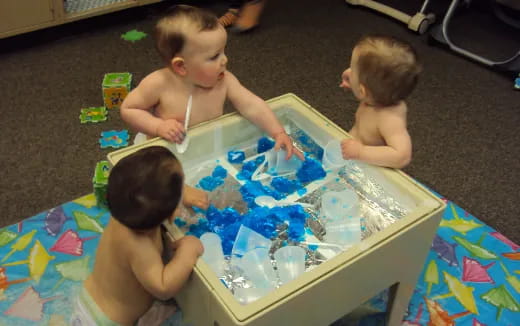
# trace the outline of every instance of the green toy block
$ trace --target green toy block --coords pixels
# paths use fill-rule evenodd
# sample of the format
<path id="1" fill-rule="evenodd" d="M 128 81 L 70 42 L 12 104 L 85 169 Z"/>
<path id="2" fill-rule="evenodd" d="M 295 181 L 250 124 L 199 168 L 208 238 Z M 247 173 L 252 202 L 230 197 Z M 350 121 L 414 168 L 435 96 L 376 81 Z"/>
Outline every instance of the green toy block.
<path id="1" fill-rule="evenodd" d="M 108 177 L 110 170 L 110 166 L 108 161 L 101 161 L 96 164 L 93 180 L 93 188 L 94 194 L 96 198 L 98 207 L 108 209 L 107 196 Z"/>
<path id="2" fill-rule="evenodd" d="M 103 96 L 105 105 L 108 109 L 119 108 L 124 99 L 130 91 L 131 87 L 132 75 L 127 72 L 125 73 L 109 73 L 105 74 L 103 80 L 102 84 Z"/>

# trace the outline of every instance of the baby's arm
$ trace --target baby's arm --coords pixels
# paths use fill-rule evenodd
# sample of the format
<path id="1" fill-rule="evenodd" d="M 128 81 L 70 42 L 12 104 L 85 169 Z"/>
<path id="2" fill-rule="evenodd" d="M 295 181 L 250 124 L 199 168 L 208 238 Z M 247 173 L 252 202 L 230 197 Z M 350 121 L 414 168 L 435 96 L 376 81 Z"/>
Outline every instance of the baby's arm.
<path id="1" fill-rule="evenodd" d="M 208 208 L 209 204 L 208 193 L 203 190 L 195 188 L 186 184 L 185 183 L 183 191 L 183 196 L 182 201 L 184 206 L 188 207 L 192 207 L 194 206 L 205 210 Z"/>
<path id="2" fill-rule="evenodd" d="M 203 248 L 200 240 L 192 236 L 186 236 L 173 243 L 175 250 L 173 258 L 168 264 L 164 265 L 161 258 L 161 254 L 157 249 L 149 237 L 144 241 L 140 241 L 139 245 L 134 250 L 130 263 L 133 273 L 144 288 L 153 296 L 161 300 L 167 300 L 174 296 L 182 287 L 188 279 L 198 258 L 203 253 Z"/>
<path id="3" fill-rule="evenodd" d="M 238 111 L 247 119 L 265 131 L 271 137 L 276 141 L 275 147 L 276 151 L 282 147 L 286 150 L 288 154 L 286 159 L 289 159 L 293 153 L 303 160 L 303 154 L 293 147 L 292 140 L 286 133 L 284 128 L 279 121 L 276 116 L 266 102 L 243 86 L 232 73 L 226 71 L 227 87 L 228 97 Z"/>
<path id="4" fill-rule="evenodd" d="M 156 73 L 151 74 L 144 78 L 138 86 L 129 93 L 123 102 L 120 109 L 121 118 L 134 129 L 147 135 L 152 137 L 157 136 L 164 138 L 172 142 L 181 143 L 184 137 L 184 126 L 175 119 L 170 119 L 164 120 L 153 115 L 151 109 L 158 104 L 163 85 L 161 77 Z"/>
<path id="5" fill-rule="evenodd" d="M 379 130 L 387 146 L 370 146 L 362 144 L 359 140 L 349 139 L 342 141 L 342 147 L 343 157 L 346 159 L 355 159 L 380 166 L 395 168 L 402 168 L 410 163 L 412 154 L 412 148 L 411 139 L 406 127 L 406 121 L 400 116 L 392 114 L 385 114 L 382 118 Z"/>

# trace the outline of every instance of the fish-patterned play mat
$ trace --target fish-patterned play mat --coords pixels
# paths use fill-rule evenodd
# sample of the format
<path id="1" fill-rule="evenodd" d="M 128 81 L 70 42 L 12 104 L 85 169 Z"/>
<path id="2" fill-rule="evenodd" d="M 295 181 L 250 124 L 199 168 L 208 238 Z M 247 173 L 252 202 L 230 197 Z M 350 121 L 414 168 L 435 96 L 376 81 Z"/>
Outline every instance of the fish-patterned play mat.
<path id="1" fill-rule="evenodd" d="M 407 312 L 403 325 L 456 326 L 490 326 L 494 325 L 515 326 L 520 325 L 520 246 L 514 243 L 453 203 L 446 200 L 448 205 L 435 238 Z M 52 209 L 0 230 L 0 325 L 68 325 L 72 299 L 92 268 L 97 244 L 109 217 L 109 212 L 96 206 L 95 196 L 91 194 Z M 381 325 L 381 315 L 376 314 L 360 319 L 358 325 Z M 379 297 L 369 301 L 373 308 L 383 310 L 385 301 Z M 166 323 L 179 326 L 180 313 Z"/>

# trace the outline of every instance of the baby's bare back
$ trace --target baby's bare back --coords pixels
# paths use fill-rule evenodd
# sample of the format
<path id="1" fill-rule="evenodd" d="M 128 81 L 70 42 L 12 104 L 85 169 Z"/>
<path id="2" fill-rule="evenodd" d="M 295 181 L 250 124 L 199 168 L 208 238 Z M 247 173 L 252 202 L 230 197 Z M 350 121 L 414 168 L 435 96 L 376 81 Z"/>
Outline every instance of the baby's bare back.
<path id="1" fill-rule="evenodd" d="M 389 114 L 405 121 L 404 125 L 406 125 L 406 114 L 407 108 L 405 102 L 401 102 L 397 105 L 392 107 L 378 108 L 361 103 L 355 115 L 355 121 L 354 125 L 350 131 L 350 134 L 355 138 L 361 141 L 364 145 L 377 146 L 383 146 L 387 145 L 381 131 L 389 121 L 387 118 Z"/>
<path id="2" fill-rule="evenodd" d="M 100 240 L 93 272 L 85 282 L 86 289 L 103 312 L 112 320 L 119 323 L 131 325 L 150 308 L 154 299 L 142 286 L 136 278 L 130 265 L 130 257 L 133 247 L 139 245 L 143 235 L 136 236 L 136 234 L 115 220 L 111 218 Z M 156 246 L 158 252 L 162 253 L 162 244 L 160 230 L 158 227 L 156 232 L 149 233 L 149 238 Z"/>
<path id="3" fill-rule="evenodd" d="M 174 119 L 184 124 L 189 95 L 192 95 L 192 109 L 189 124 L 191 126 L 219 117 L 223 114 L 223 109 L 226 96 L 226 82 L 225 77 L 214 87 L 207 89 L 195 86 L 192 90 L 187 90 L 175 76 L 170 76 L 171 72 L 167 68 L 156 72 L 157 76 L 149 76 L 162 80 L 164 86 L 161 91 L 159 97 L 159 101 L 155 108 L 155 115 L 163 119 Z"/>

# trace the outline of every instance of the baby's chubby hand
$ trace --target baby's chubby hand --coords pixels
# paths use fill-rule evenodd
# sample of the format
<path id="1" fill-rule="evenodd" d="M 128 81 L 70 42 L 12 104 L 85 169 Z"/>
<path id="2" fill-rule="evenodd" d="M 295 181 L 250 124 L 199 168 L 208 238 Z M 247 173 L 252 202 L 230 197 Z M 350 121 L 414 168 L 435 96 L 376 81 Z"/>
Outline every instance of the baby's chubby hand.
<path id="1" fill-rule="evenodd" d="M 174 142 L 180 144 L 184 140 L 185 134 L 184 126 L 175 119 L 168 119 L 160 122 L 156 129 L 156 135 L 165 139 L 171 142 Z"/>
<path id="2" fill-rule="evenodd" d="M 204 250 L 202 243 L 199 239 L 193 236 L 187 235 L 178 240 L 173 243 L 173 247 L 178 254 L 193 256 L 197 257 L 203 254 Z"/>
<path id="3" fill-rule="evenodd" d="M 304 155 L 298 149 L 293 146 L 293 142 L 291 138 L 289 137 L 285 131 L 284 131 L 277 134 L 273 137 L 275 141 L 275 150 L 277 151 L 281 149 L 282 148 L 286 150 L 287 152 L 286 160 L 290 159 L 293 154 L 297 156 L 300 160 L 304 160 Z"/>
<path id="4" fill-rule="evenodd" d="M 360 141 L 353 139 L 344 139 L 341 143 L 341 145 L 342 155 L 344 159 L 359 159 L 360 153 L 363 146 L 363 145 Z"/>
<path id="5" fill-rule="evenodd" d="M 187 207 L 192 207 L 194 206 L 206 210 L 209 205 L 209 201 L 207 192 L 187 185 L 184 186 L 183 201 L 183 205 Z"/>

